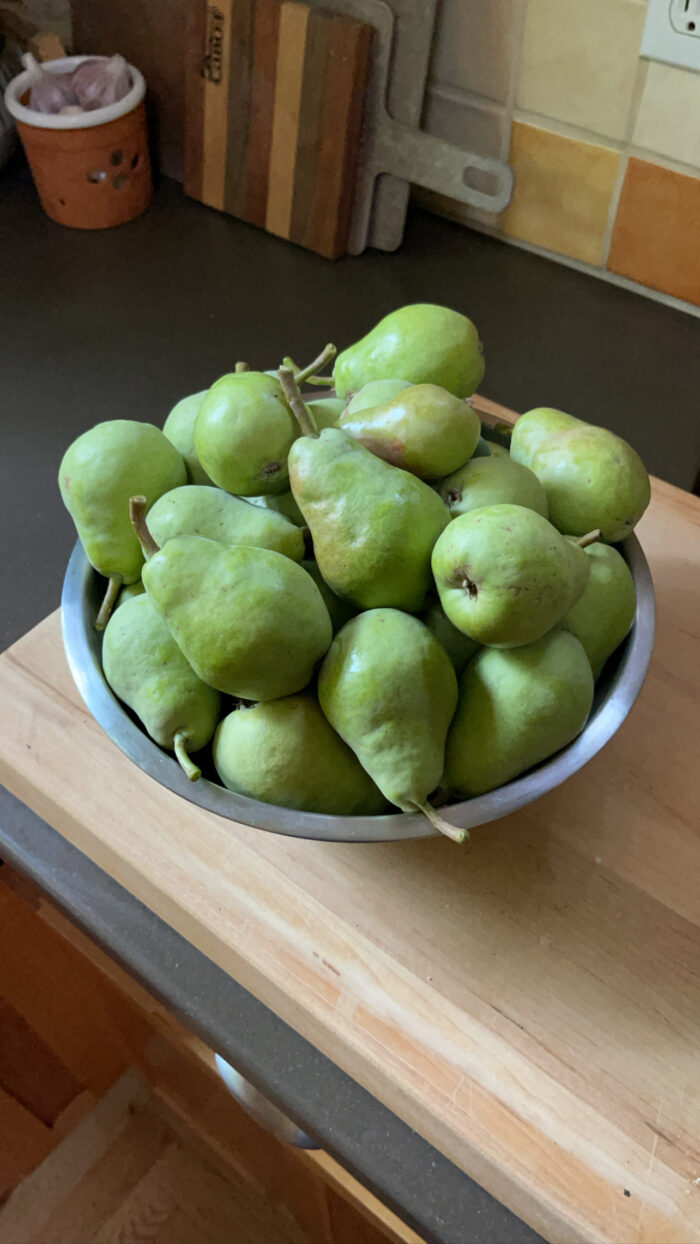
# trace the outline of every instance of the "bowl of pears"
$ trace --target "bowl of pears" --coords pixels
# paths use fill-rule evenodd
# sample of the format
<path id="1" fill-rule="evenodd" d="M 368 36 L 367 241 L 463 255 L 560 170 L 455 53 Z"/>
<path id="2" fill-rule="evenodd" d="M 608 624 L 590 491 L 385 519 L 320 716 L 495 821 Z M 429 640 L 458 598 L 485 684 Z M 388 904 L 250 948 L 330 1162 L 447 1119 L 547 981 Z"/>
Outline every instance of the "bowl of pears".
<path id="1" fill-rule="evenodd" d="M 197 805 L 254 828 L 301 837 L 343 841 L 381 841 L 443 834 L 459 844 L 472 828 L 513 812 L 566 780 L 607 744 L 634 704 L 648 670 L 654 638 L 654 592 L 649 569 L 633 529 L 651 500 L 648 474 L 636 452 L 616 434 L 553 408 L 536 407 L 510 426 L 482 426 L 474 397 L 484 375 L 484 353 L 472 320 L 450 308 L 421 303 L 397 309 L 340 354 L 330 344 L 305 368 L 288 358 L 269 371 L 256 371 L 243 362 L 203 391 L 179 401 L 161 427 L 123 419 L 100 423 L 70 444 L 59 467 L 59 489 L 80 537 L 67 568 L 62 601 L 64 647 L 76 684 L 92 714 L 118 747 L 151 777 Z"/>

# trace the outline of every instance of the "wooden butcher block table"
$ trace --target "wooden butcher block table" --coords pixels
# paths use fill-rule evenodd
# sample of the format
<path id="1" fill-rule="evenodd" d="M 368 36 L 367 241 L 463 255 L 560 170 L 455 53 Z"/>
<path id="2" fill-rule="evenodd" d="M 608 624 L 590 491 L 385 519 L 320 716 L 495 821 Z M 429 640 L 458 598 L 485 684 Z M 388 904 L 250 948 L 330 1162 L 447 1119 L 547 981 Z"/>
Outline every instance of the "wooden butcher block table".
<path id="1" fill-rule="evenodd" d="M 700 688 L 700 500 L 656 480 L 651 506 L 637 529 L 655 579 L 658 607 L 657 641 L 649 677 L 631 715 L 608 746 L 568 783 L 514 815 L 473 832 L 470 850 L 438 839 L 381 845 L 343 845 L 281 838 L 218 818 L 169 793 L 127 760 L 93 720 L 77 694 L 63 654 L 58 610 L 0 657 L 0 778 L 14 794 L 315 1044 L 457 1164 L 551 1240 L 682 1244 L 700 1241 L 700 768 L 697 761 Z"/>

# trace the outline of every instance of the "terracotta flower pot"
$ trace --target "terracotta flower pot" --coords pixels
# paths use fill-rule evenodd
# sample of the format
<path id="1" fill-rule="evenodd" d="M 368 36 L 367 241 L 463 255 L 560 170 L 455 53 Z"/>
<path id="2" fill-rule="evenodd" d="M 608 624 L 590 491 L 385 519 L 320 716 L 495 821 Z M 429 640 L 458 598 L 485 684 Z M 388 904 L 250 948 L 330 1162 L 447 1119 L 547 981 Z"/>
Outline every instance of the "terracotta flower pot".
<path id="1" fill-rule="evenodd" d="M 153 196 L 144 102 L 145 82 L 138 70 L 129 65 L 132 88 L 120 102 L 93 111 L 72 115 L 41 114 L 27 108 L 28 74 L 19 74 L 7 87 L 5 97 L 8 110 L 15 119 L 44 210 L 54 220 L 69 227 L 85 229 L 101 229 L 127 222 L 145 211 Z M 71 71 L 89 57 L 77 56 L 46 62 L 41 67 L 57 74 Z"/>

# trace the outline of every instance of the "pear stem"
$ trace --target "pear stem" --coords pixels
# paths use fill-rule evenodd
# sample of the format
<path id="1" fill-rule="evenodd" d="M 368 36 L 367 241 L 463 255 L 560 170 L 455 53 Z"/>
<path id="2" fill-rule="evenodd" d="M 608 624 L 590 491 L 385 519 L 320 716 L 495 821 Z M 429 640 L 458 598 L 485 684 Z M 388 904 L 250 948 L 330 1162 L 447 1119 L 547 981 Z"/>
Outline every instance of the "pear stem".
<path id="1" fill-rule="evenodd" d="M 197 765 L 191 759 L 186 749 L 186 744 L 187 736 L 183 731 L 179 731 L 174 735 L 173 746 L 176 757 L 182 768 L 189 780 L 193 782 L 198 780 L 201 776 L 201 771 Z"/>
<path id="2" fill-rule="evenodd" d="M 303 402 L 292 370 L 285 366 L 281 366 L 278 372 L 278 377 L 288 403 L 299 424 L 303 436 L 318 437 L 318 430 L 312 415 Z"/>
<path id="3" fill-rule="evenodd" d="M 436 830 L 451 840 L 459 844 L 470 838 L 467 829 L 459 829 L 447 821 L 427 802 L 416 804 L 416 808 L 424 814 Z"/>
<path id="4" fill-rule="evenodd" d="M 119 574 L 110 576 L 105 594 L 95 622 L 95 629 L 99 631 L 104 630 L 110 617 L 118 594 L 123 582 L 123 576 Z"/>
<path id="5" fill-rule="evenodd" d="M 318 372 L 328 363 L 334 359 L 337 353 L 337 349 L 334 344 L 328 343 L 316 358 L 304 368 L 299 371 L 294 367 L 295 374 L 294 378 L 298 386 L 311 377 L 315 377 Z M 327 379 L 332 382 L 332 377 Z M 286 366 L 287 360 L 284 361 Z"/>
<path id="6" fill-rule="evenodd" d="M 239 361 L 235 365 L 235 373 L 241 373 L 246 372 L 250 370 L 249 363 Z"/>
<path id="7" fill-rule="evenodd" d="M 160 549 L 151 534 L 146 522 L 147 498 L 138 494 L 130 498 L 129 507 L 130 519 L 135 533 L 140 544 L 146 560 Z"/>
<path id="8" fill-rule="evenodd" d="M 576 542 L 580 548 L 584 549 L 601 540 L 601 533 L 600 529 L 595 529 L 580 537 Z"/>

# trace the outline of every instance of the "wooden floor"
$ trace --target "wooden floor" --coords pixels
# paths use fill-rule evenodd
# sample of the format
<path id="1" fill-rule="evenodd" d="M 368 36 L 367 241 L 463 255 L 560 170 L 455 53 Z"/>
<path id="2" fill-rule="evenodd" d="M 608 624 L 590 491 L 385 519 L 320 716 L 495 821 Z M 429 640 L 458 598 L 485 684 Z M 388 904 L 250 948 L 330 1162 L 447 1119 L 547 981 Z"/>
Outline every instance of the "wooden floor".
<path id="1" fill-rule="evenodd" d="M 18 1186 L 0 1213 L 0 1244 L 123 1244 L 140 1241 L 160 1244 L 308 1244 L 308 1238 L 283 1205 L 272 1205 L 255 1185 L 227 1165 L 191 1131 L 174 1119 L 142 1078 L 126 1072 L 32 1175 Z"/>
<path id="2" fill-rule="evenodd" d="M 418 1236 L 324 1153 L 298 1151 L 271 1136 L 233 1101 L 216 1072 L 213 1054 L 14 871 L 0 863 L 0 1244 L 422 1244 Z"/>

